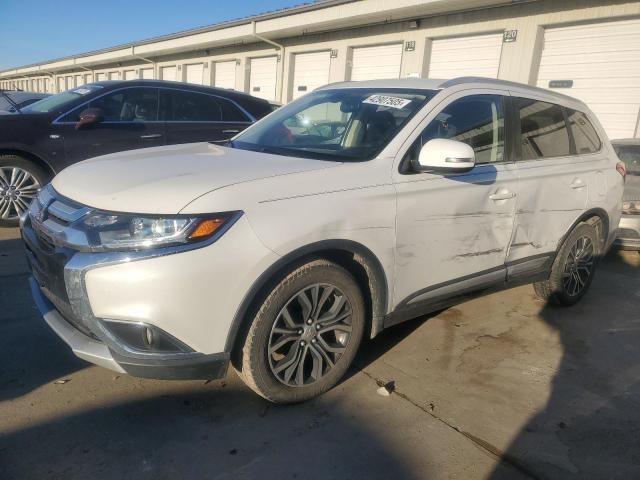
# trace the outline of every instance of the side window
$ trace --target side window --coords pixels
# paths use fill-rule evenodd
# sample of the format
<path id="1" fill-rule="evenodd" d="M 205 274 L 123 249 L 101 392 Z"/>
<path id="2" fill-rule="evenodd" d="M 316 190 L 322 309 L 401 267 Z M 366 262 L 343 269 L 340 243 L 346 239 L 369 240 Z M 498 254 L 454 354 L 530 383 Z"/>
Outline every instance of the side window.
<path id="1" fill-rule="evenodd" d="M 522 160 L 528 160 L 567 156 L 571 154 L 569 135 L 562 108 L 557 105 L 525 98 L 517 99 L 521 129 Z"/>
<path id="2" fill-rule="evenodd" d="M 77 122 L 81 113 L 88 108 L 100 108 L 103 112 L 105 122 L 135 122 L 154 121 L 158 119 L 158 93 L 157 89 L 149 88 L 131 88 L 110 93 L 96 99 L 83 106 L 78 107 L 63 118 L 64 122 Z"/>
<path id="3" fill-rule="evenodd" d="M 426 128 L 412 147 L 409 153 L 410 158 L 417 157 L 422 146 L 430 140 L 441 138 L 459 141 L 469 145 L 474 149 L 477 164 L 500 162 L 504 160 L 504 98 L 499 95 L 473 95 L 457 100 L 446 106 Z"/>
<path id="4" fill-rule="evenodd" d="M 219 102 L 212 96 L 195 92 L 191 92 L 175 90 L 165 90 L 161 92 L 161 119 L 168 121 L 193 122 L 222 121 L 222 108 Z"/>
<path id="5" fill-rule="evenodd" d="M 568 120 L 575 143 L 577 154 L 585 154 L 594 153 L 600 150 L 602 144 L 595 129 L 592 124 L 584 113 L 570 109 L 566 109 Z"/>
<path id="6" fill-rule="evenodd" d="M 222 120 L 228 122 L 250 122 L 249 118 L 231 102 L 223 99 L 218 99 L 222 110 Z"/>

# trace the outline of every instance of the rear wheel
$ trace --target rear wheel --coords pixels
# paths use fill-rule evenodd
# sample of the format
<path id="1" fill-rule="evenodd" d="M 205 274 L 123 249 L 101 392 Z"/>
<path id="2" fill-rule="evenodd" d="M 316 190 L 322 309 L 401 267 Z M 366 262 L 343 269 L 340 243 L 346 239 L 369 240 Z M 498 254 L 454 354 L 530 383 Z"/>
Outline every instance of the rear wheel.
<path id="1" fill-rule="evenodd" d="M 15 155 L 0 155 L 0 227 L 6 227 L 17 226 L 21 215 L 26 211 L 40 189 L 46 182 L 48 177 L 43 169 L 22 157 Z"/>
<path id="2" fill-rule="evenodd" d="M 346 372 L 356 353 L 362 337 L 365 321 L 363 297 L 356 281 L 350 273 L 338 265 L 325 260 L 315 260 L 295 269 L 279 282 L 266 297 L 255 316 L 244 341 L 238 373 L 248 386 L 265 398 L 275 403 L 290 403 L 304 401 L 319 395 L 334 386 Z"/>
<path id="3" fill-rule="evenodd" d="M 597 263 L 600 245 L 597 228 L 593 225 L 585 223 L 581 223 L 573 230 L 564 243 L 554 262 L 549 280 L 535 283 L 534 288 L 536 295 L 540 298 L 556 304 L 567 306 L 575 304 L 582 298 L 589 288 L 593 279 Z"/>

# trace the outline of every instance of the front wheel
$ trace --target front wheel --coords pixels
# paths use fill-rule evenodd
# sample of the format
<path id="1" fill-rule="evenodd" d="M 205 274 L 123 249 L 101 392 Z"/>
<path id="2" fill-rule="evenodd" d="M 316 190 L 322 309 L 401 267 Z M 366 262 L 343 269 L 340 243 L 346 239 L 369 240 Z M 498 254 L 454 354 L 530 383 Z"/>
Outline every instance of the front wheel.
<path id="1" fill-rule="evenodd" d="M 244 341 L 238 373 L 247 385 L 264 398 L 276 403 L 292 403 L 307 400 L 319 395 L 334 386 L 346 372 L 356 354 L 363 334 L 365 322 L 365 308 L 362 294 L 356 280 L 347 270 L 332 262 L 325 260 L 314 260 L 291 271 L 270 291 L 254 317 Z"/>
<path id="2" fill-rule="evenodd" d="M 551 274 L 548 280 L 535 283 L 534 288 L 536 295 L 542 299 L 560 305 L 569 306 L 578 302 L 588 290 L 594 277 L 599 252 L 598 245 L 600 245 L 598 231 L 594 225 L 581 223 L 570 233 L 559 252 L 553 265 Z"/>
<path id="3" fill-rule="evenodd" d="M 17 226 L 21 215 L 29 208 L 30 203 L 47 180 L 47 175 L 41 168 L 28 160 L 16 155 L 0 155 L 0 227 L 8 227 Z"/>

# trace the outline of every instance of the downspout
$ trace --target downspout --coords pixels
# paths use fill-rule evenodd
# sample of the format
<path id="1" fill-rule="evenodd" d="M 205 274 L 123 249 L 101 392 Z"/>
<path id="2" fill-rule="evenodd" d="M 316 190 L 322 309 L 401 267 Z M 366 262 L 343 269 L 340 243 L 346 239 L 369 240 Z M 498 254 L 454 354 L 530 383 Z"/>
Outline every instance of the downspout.
<path id="1" fill-rule="evenodd" d="M 157 67 L 156 62 L 145 57 L 135 54 L 135 46 L 132 46 L 132 56 L 136 58 L 152 64 L 154 72 L 153 77 L 155 79 L 157 79 L 158 75 L 157 74 Z"/>
<path id="2" fill-rule="evenodd" d="M 285 50 L 284 45 L 280 44 L 261 35 L 256 32 L 256 21 L 251 21 L 252 29 L 252 35 L 256 38 L 262 41 L 272 45 L 280 50 L 280 57 L 279 76 L 281 84 L 280 87 L 277 100 L 283 104 L 284 76 Z"/>

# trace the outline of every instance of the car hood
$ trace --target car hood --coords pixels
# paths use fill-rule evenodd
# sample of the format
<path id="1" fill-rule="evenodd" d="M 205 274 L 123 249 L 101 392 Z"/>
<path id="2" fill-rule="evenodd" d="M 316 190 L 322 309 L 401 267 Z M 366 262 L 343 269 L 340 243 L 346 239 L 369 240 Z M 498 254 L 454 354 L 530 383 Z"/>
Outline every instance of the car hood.
<path id="1" fill-rule="evenodd" d="M 334 162 L 288 157 L 223 147 L 207 143 L 159 147 L 116 153 L 80 162 L 64 170 L 54 178 L 52 184 L 57 193 L 87 206 L 110 211 L 158 214 L 175 214 L 193 200 L 209 192 L 232 185 L 260 179 L 334 167 L 341 164 Z"/>

